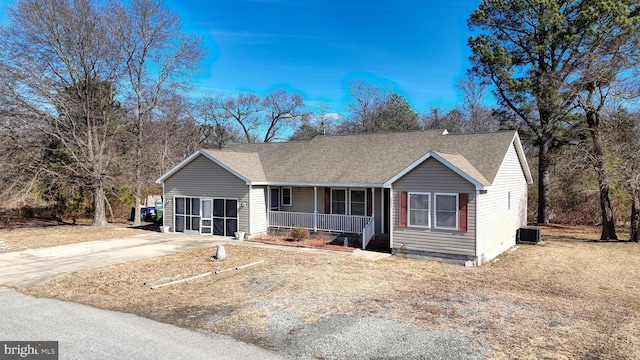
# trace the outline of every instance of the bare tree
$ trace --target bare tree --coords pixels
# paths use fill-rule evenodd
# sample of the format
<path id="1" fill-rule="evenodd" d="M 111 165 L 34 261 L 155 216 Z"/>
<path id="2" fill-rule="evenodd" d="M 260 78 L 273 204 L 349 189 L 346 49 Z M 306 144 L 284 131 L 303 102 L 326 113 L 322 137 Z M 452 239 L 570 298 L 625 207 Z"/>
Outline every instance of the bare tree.
<path id="1" fill-rule="evenodd" d="M 355 101 L 348 105 L 348 109 L 351 114 L 353 125 L 359 127 L 359 131 L 364 132 L 375 131 L 375 115 L 380 106 L 389 96 L 389 91 L 363 79 L 357 79 L 349 83 L 350 95 Z"/>
<path id="2" fill-rule="evenodd" d="M 230 142 L 238 141 L 239 136 L 238 132 L 233 128 L 229 120 L 225 115 L 223 105 L 223 99 L 221 95 L 215 97 L 210 95 L 202 99 L 198 103 L 198 111 L 200 120 L 199 127 L 201 130 L 201 137 L 198 143 L 199 147 L 212 148 L 216 148 L 220 149 L 226 146 Z"/>
<path id="3" fill-rule="evenodd" d="M 45 1 L 23 0 L 8 8 L 9 23 L 0 29 L 0 65 L 3 76 L 6 99 L 16 110 L 10 115 L 22 123 L 15 131 L 25 130 L 48 135 L 50 142 L 40 147 L 51 154 L 55 161 L 40 164 L 40 171 L 51 173 L 60 181 L 73 181 L 92 191 L 94 209 L 93 226 L 103 226 L 107 224 L 105 213 L 105 188 L 114 158 L 113 137 L 119 130 L 119 116 L 114 85 L 118 80 L 118 63 L 115 48 L 103 15 L 106 11 L 87 0 L 70 1 L 60 0 Z"/>
<path id="4" fill-rule="evenodd" d="M 438 106 L 432 106 L 427 112 L 422 115 L 422 121 L 425 129 L 445 129 L 449 132 L 456 133 L 461 133 L 464 120 L 464 116 L 460 110 L 456 109 L 451 110 L 445 113 L 445 110 Z"/>
<path id="5" fill-rule="evenodd" d="M 183 33 L 181 23 L 177 14 L 163 7 L 161 0 L 133 0 L 127 3 L 113 2 L 109 13 L 115 39 L 125 61 L 126 84 L 125 88 L 132 99 L 135 117 L 134 128 L 135 143 L 134 166 L 134 225 L 140 225 L 140 208 L 145 182 L 149 182 L 145 176 L 144 144 L 145 138 L 145 123 L 152 122 L 152 114 L 163 92 L 174 91 L 184 88 L 191 73 L 197 69 L 204 54 L 200 44 L 200 38 Z"/>
<path id="6" fill-rule="evenodd" d="M 500 126 L 498 119 L 493 114 L 492 110 L 483 103 L 487 88 L 487 84 L 477 80 L 470 76 L 457 82 L 457 87 L 462 94 L 463 103 L 460 111 L 465 114 L 465 122 L 462 130 L 467 133 L 490 132 L 499 130 Z"/>
<path id="7" fill-rule="evenodd" d="M 269 142 L 278 139 L 278 135 L 284 127 L 294 125 L 294 120 L 302 119 L 305 114 L 301 109 L 305 106 L 303 98 L 298 94 L 289 94 L 285 89 L 278 89 L 266 95 L 262 101 L 262 108 L 265 114 L 265 122 L 266 130 L 263 138 L 263 142 Z"/>
<path id="8" fill-rule="evenodd" d="M 257 95 L 253 94 L 240 92 L 237 96 L 228 96 L 220 100 L 218 107 L 223 111 L 220 113 L 220 117 L 232 120 L 236 125 L 240 127 L 247 143 L 255 143 L 259 136 L 255 133 L 259 128 L 261 124 L 261 121 L 258 115 L 261 110 L 261 100 Z"/>

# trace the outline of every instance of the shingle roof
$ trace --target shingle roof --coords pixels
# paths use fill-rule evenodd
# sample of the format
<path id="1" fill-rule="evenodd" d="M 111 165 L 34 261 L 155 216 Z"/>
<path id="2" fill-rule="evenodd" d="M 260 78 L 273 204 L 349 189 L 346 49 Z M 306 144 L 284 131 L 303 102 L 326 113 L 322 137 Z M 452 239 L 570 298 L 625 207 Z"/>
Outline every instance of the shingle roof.
<path id="1" fill-rule="evenodd" d="M 258 153 L 250 152 L 238 152 L 204 149 L 203 151 L 210 155 L 223 164 L 232 169 L 240 175 L 253 182 L 266 182 L 267 179 Z"/>
<path id="2" fill-rule="evenodd" d="M 420 131 L 418 132 L 372 133 L 338 136 L 318 136 L 311 140 L 282 143 L 239 144 L 222 150 L 206 150 L 207 153 L 252 182 L 282 183 L 383 184 L 429 153 L 436 154 L 479 183 L 485 185 L 491 185 L 504 158 L 516 135 L 515 131 L 474 134 L 454 134 L 442 135 L 442 131 Z"/>

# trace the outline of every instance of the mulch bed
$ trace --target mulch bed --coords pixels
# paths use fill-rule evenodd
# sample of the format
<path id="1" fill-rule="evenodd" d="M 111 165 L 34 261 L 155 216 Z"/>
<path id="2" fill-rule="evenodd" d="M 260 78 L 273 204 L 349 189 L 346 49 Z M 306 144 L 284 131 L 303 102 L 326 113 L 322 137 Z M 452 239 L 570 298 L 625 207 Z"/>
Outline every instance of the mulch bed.
<path id="1" fill-rule="evenodd" d="M 352 252 L 356 250 L 356 248 L 342 245 L 343 244 L 337 244 L 331 240 L 319 239 L 313 239 L 309 238 L 296 242 L 290 237 L 269 235 L 253 238 L 249 241 L 286 246 L 313 248 L 317 248 L 331 250 Z"/>

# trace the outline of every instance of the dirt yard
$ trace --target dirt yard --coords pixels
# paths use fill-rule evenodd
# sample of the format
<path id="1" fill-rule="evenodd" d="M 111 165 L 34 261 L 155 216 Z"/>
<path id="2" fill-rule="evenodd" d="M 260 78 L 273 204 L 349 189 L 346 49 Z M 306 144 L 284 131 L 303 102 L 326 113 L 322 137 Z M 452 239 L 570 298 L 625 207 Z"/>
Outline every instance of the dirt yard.
<path id="1" fill-rule="evenodd" d="M 468 267 L 395 256 L 373 262 L 347 257 L 296 251 L 290 248 L 269 249 L 235 245 L 225 246 L 228 258 L 224 261 L 211 262 L 216 247 L 70 274 L 36 288 L 21 290 L 29 294 L 78 302 L 101 308 L 132 313 L 185 327 L 205 329 L 275 349 L 285 343 L 274 339 L 274 320 L 284 314 L 295 318 L 298 323 L 280 326 L 281 337 L 292 337 L 304 329 L 327 320 L 347 316 L 353 318 L 374 317 L 412 325 L 427 330 L 455 331 L 471 341 L 476 352 L 493 359 L 640 359 L 640 245 L 626 242 L 590 242 L 598 237 L 598 229 L 581 227 L 545 227 L 543 231 L 544 245 L 520 245 L 483 267 Z M 155 279 L 180 275 L 179 279 L 207 272 L 228 269 L 258 261 L 262 263 L 237 270 L 231 270 L 174 285 L 153 289 L 142 284 Z M 370 342 L 384 341 L 385 334 L 381 333 Z"/>

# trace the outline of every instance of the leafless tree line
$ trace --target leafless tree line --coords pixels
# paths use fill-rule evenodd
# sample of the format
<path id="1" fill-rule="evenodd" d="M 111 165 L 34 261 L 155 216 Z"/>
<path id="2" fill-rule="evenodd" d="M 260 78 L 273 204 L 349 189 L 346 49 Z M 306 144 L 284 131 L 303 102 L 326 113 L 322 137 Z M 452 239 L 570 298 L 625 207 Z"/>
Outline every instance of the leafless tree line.
<path id="1" fill-rule="evenodd" d="M 203 55 L 199 39 L 182 34 L 179 18 L 155 0 L 133 0 L 127 3 L 113 2 L 53 0 L 45 1 L 23 0 L 9 6 L 7 12 L 9 22 L 0 28 L 0 72 L 4 81 L 0 89 L 2 100 L 2 151 L 25 149 L 16 159 L 7 159 L 2 166 L 8 170 L 3 176 L 2 198 L 17 201 L 29 194 L 38 194 L 46 200 L 57 200 L 64 195 L 62 189 L 89 195 L 93 203 L 93 224 L 100 227 L 107 224 L 105 210 L 111 208 L 106 195 L 117 185 L 119 175 L 130 176 L 131 195 L 138 205 L 148 179 L 144 175 L 150 171 L 143 148 L 149 137 L 144 133 L 153 120 L 154 112 L 160 112 L 159 102 L 184 87 L 189 72 L 195 69 Z"/>

